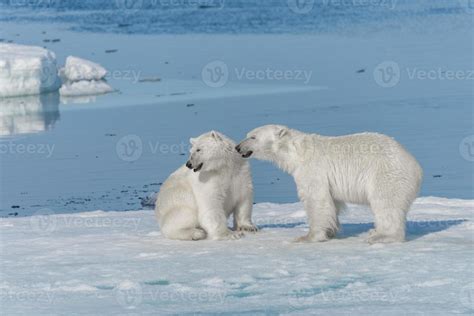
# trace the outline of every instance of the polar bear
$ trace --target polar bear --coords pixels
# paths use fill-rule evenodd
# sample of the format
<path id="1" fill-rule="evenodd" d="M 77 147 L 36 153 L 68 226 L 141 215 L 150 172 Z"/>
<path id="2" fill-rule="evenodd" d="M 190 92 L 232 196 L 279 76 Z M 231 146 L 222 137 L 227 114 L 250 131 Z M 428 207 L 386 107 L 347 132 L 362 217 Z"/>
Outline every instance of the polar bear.
<path id="1" fill-rule="evenodd" d="M 415 158 L 393 139 L 385 135 L 374 133 L 363 133 L 337 137 L 328 137 L 315 134 L 308 134 L 280 125 L 267 125 L 252 130 L 236 149 L 245 159 L 253 155 L 255 158 L 272 162 L 293 176 L 297 187 L 297 191 L 307 213 L 310 229 L 308 234 L 295 240 L 302 242 L 325 241 L 335 236 L 339 226 L 338 213 L 345 206 L 344 202 L 369 205 L 375 217 L 375 228 L 369 232 L 368 243 L 389 242 L 402 242 L 405 238 L 406 214 L 419 191 L 422 180 L 422 170 Z"/>
<path id="2" fill-rule="evenodd" d="M 190 138 L 191 147 L 189 161 L 173 173 L 162 185 L 155 206 L 155 212 L 164 236 L 171 239 L 186 240 L 199 240 L 207 238 L 216 240 L 225 239 L 239 239 L 245 231 L 254 232 L 258 229 L 252 224 L 251 216 L 253 201 L 253 188 L 249 163 L 235 151 L 235 142 L 218 132 L 212 131 L 195 138 Z M 234 220 L 234 232 L 227 227 L 227 220 L 232 213 Z"/>

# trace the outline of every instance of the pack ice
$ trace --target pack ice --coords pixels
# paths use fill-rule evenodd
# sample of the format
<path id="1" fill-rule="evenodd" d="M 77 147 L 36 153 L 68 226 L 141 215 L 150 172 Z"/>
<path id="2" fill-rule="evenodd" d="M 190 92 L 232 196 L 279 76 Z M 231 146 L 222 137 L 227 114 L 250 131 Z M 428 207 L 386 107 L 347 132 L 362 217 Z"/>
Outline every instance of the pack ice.
<path id="1" fill-rule="evenodd" d="M 65 66 L 58 71 L 56 56 L 52 51 L 39 47 L 14 44 L 4 44 L 0 43 L 0 97 L 11 97 L 37 95 L 42 93 L 59 91 L 62 96 L 73 96 L 94 95 L 107 93 L 113 91 L 112 87 L 106 82 L 105 78 L 107 71 L 104 67 L 91 61 L 72 56 L 67 57 Z"/>
<path id="2" fill-rule="evenodd" d="M 307 232 L 306 214 L 301 203 L 289 204 L 260 203 L 254 206 L 253 220 L 261 230 L 238 241 L 211 241 L 187 242 L 164 239 L 152 211 L 116 212 L 101 211 L 61 214 L 45 209 L 30 217 L 0 218 L 0 310 L 2 315 L 66 315 L 73 311 L 78 315 L 194 315 L 198 310 L 200 315 L 471 315 L 474 309 L 473 255 L 474 201 L 426 197 L 416 199 L 408 216 L 406 243 L 368 245 L 365 241 L 373 224 L 373 215 L 368 207 L 348 204 L 348 210 L 341 215 L 341 230 L 336 238 L 324 243 L 291 243 L 294 238 Z"/>
<path id="3" fill-rule="evenodd" d="M 33 95 L 45 92 L 55 91 L 59 88 L 61 83 L 57 73 L 56 57 L 54 53 L 41 47 L 12 44 L 0 44 L 0 97 L 8 97 L 26 95 Z"/>

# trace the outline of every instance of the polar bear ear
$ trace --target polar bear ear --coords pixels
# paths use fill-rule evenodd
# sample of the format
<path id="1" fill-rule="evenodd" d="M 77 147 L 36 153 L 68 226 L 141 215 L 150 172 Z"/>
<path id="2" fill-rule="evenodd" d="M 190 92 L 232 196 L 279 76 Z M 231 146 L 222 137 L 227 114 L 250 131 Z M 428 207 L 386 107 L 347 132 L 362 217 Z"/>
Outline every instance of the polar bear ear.
<path id="1" fill-rule="evenodd" d="M 287 128 L 283 128 L 279 130 L 278 134 L 279 138 L 281 138 L 285 136 L 286 134 L 287 136 L 288 130 Z"/>
<path id="2" fill-rule="evenodd" d="M 222 139 L 218 132 L 214 131 L 211 131 L 211 135 L 214 139 L 218 141 L 222 140 Z"/>
<path id="3" fill-rule="evenodd" d="M 190 138 L 189 141 L 191 145 L 194 145 L 196 141 L 196 139 L 194 138 Z"/>

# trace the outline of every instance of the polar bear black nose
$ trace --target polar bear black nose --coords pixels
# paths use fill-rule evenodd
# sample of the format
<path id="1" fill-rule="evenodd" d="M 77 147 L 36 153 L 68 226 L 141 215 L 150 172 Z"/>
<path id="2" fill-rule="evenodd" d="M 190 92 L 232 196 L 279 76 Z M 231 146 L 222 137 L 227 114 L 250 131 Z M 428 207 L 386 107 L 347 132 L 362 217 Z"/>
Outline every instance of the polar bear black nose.
<path id="1" fill-rule="evenodd" d="M 241 148 L 240 145 L 240 144 L 235 147 L 236 151 L 240 153 Z"/>
<path id="2" fill-rule="evenodd" d="M 192 163 L 189 161 L 187 161 L 186 166 L 187 168 L 192 169 Z"/>

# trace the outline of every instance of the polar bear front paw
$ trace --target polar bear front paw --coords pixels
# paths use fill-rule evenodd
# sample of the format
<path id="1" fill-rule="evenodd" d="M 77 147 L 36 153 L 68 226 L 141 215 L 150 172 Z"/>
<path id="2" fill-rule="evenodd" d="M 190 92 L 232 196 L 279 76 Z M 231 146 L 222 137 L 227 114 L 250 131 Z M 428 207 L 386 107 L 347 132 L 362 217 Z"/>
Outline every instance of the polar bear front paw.
<path id="1" fill-rule="evenodd" d="M 404 242 L 405 238 L 403 236 L 391 235 L 387 235 L 376 233 L 370 232 L 367 241 L 369 244 L 384 243 L 391 243 Z"/>
<path id="2" fill-rule="evenodd" d="M 242 225 L 238 225 L 236 230 L 242 232 L 253 232 L 253 233 L 258 231 L 258 227 L 252 224 L 244 224 Z"/>
<path id="3" fill-rule="evenodd" d="M 309 233 L 306 235 L 299 237 L 294 240 L 294 242 L 299 243 L 321 242 L 323 242 L 329 240 L 329 239 L 326 233 L 320 232 L 321 233 L 312 234 L 314 233 Z"/>
<path id="4" fill-rule="evenodd" d="M 206 233 L 203 229 L 197 228 L 195 228 L 192 233 L 191 238 L 191 239 L 196 241 L 199 240 L 205 239 L 207 234 Z"/>
<path id="5" fill-rule="evenodd" d="M 211 239 L 216 240 L 236 240 L 240 239 L 244 236 L 243 232 L 239 231 L 235 231 L 229 230 L 227 232 L 222 235 L 218 236 L 215 236 Z"/>
<path id="6" fill-rule="evenodd" d="M 370 238 L 376 235 L 377 233 L 376 229 L 374 227 L 372 230 L 371 228 L 368 232 L 368 238 Z"/>

